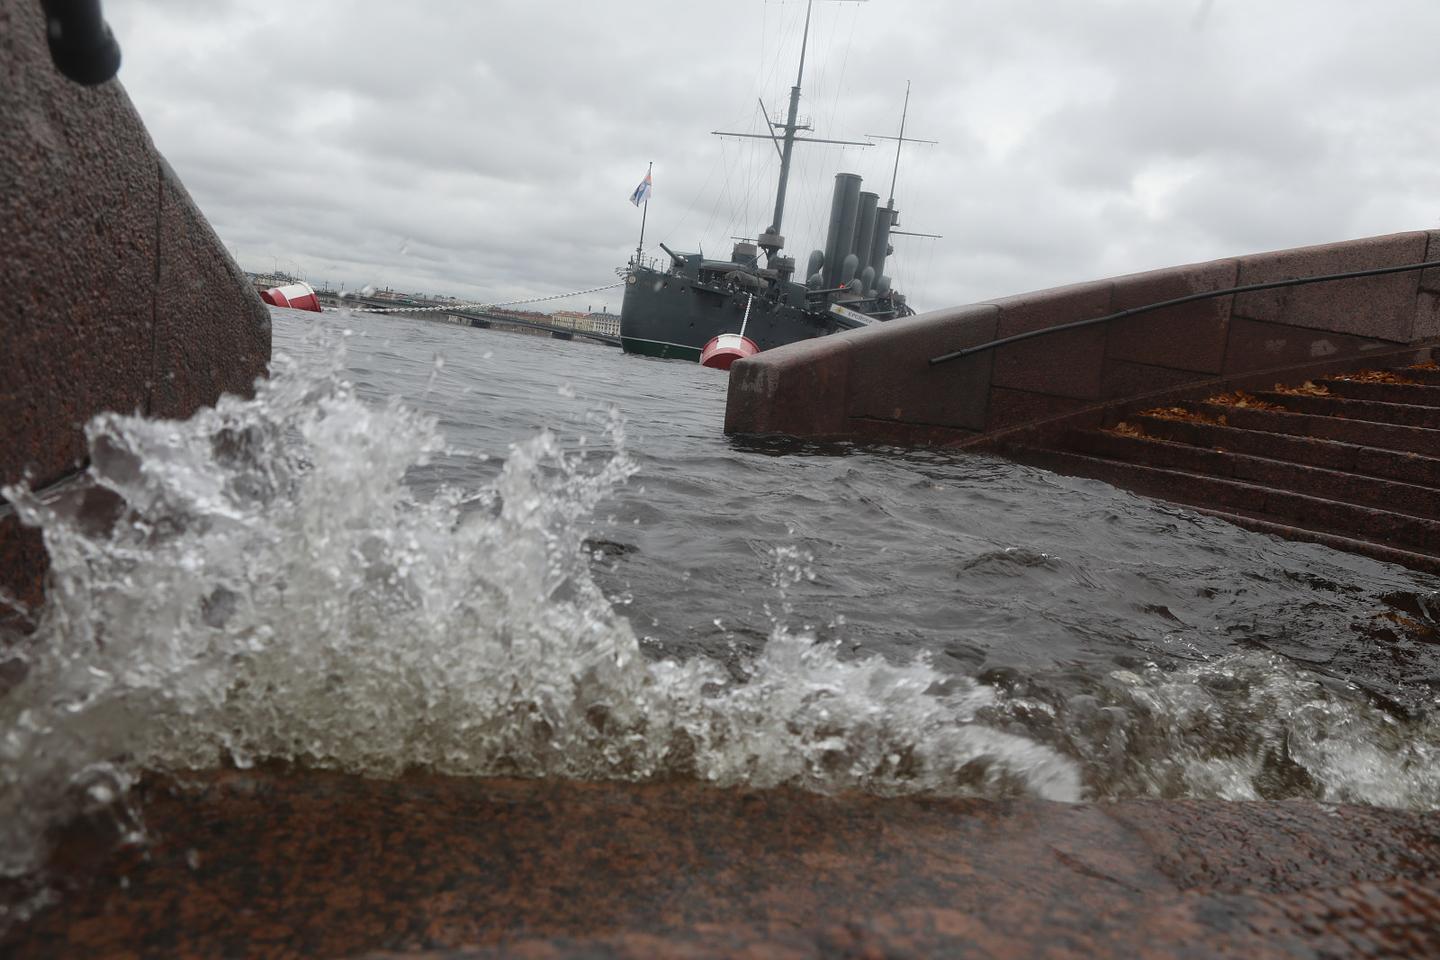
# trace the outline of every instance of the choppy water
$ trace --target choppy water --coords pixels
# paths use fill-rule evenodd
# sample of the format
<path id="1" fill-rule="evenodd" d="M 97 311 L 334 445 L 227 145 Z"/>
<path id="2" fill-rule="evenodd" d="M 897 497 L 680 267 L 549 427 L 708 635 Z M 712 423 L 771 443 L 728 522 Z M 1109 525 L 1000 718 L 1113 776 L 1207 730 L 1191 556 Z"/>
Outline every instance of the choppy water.
<path id="1" fill-rule="evenodd" d="M 323 317 L 275 310 L 275 373 L 252 402 L 232 398 L 182 424 L 106 415 L 89 425 L 95 482 L 124 500 L 115 524 L 9 490 L 26 519 L 45 526 L 55 578 L 34 636 L 11 650 L 25 679 L 0 698 L 0 875 L 33 868 L 54 820 L 122 793 L 138 771 L 281 759 L 387 777 L 413 766 L 469 775 L 699 780 L 891 793 L 1030 795 L 1068 800 L 1126 797 L 1312 798 L 1425 808 L 1440 807 L 1440 657 L 1435 579 L 1313 546 L 1279 542 L 1089 482 L 969 455 L 730 441 L 721 432 L 726 377 L 690 364 L 625 357 L 611 348 L 369 315 Z"/>

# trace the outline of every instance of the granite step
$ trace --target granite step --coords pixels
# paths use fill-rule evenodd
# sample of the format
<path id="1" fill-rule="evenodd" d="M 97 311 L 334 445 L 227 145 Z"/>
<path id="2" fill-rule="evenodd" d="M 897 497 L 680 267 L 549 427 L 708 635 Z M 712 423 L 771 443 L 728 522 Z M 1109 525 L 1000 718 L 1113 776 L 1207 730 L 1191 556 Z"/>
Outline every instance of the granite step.
<path id="1" fill-rule="evenodd" d="M 1218 450 L 1266 457 L 1298 464 L 1429 486 L 1440 486 L 1440 457 L 1428 457 L 1417 453 L 1305 436 L 1300 436 L 1243 428 L 1228 424 L 1216 424 L 1144 415 L 1127 418 L 1126 422 L 1152 438 Z"/>
<path id="2" fill-rule="evenodd" d="M 1420 384 L 1440 385 L 1440 367 L 1405 367 L 1394 371 L 1396 374 Z"/>
<path id="3" fill-rule="evenodd" d="M 1263 487 L 1299 492 L 1324 499 L 1369 506 L 1440 520 L 1440 488 L 1304 464 L 1227 449 L 1219 450 L 1154 438 L 1100 431 L 1077 434 L 1070 442 L 1071 450 L 1097 457 L 1234 480 Z"/>
<path id="4" fill-rule="evenodd" d="M 1335 417 L 1289 410 L 1273 410 L 1206 403 L 1181 405 L 1212 419 L 1223 417 L 1229 425 L 1265 432 L 1328 440 L 1419 454 L 1428 457 L 1440 457 L 1440 422 L 1434 428 Z"/>
<path id="5" fill-rule="evenodd" d="M 1233 512 L 1190 506 L 1193 512 L 1223 520 L 1243 528 L 1289 540 L 1312 543 L 1429 573 L 1440 575 L 1440 556 L 1406 550 L 1379 543 L 1296 526 L 1241 512 Z"/>
<path id="6" fill-rule="evenodd" d="M 1347 399 L 1425 406 L 1440 410 L 1440 384 L 1405 384 L 1338 378 L 1328 378 L 1315 381 L 1317 387 L 1327 390 L 1331 395 Z"/>
<path id="7" fill-rule="evenodd" d="M 1274 391 L 1256 391 L 1252 396 L 1263 402 L 1277 405 L 1292 412 L 1376 423 L 1402 425 L 1430 429 L 1440 428 L 1440 409 L 1428 406 L 1352 399 L 1328 395 L 1320 396 L 1303 393 L 1285 393 Z"/>
<path id="8" fill-rule="evenodd" d="M 1139 494 L 1173 502 L 1259 532 L 1316 543 L 1421 570 L 1440 572 L 1440 369 L 1412 367 L 1394 371 L 1365 370 L 1247 393 L 1239 391 L 1137 412 L 1108 428 L 1072 431 L 1045 448 L 1034 447 L 1013 451 L 1018 459 L 1069 474 L 1096 478 Z"/>
<path id="9" fill-rule="evenodd" d="M 1440 557 L 1440 520 L 1362 504 L 1351 503 L 1241 480 L 1229 479 L 1182 469 L 1165 468 L 1050 448 L 1022 448 L 1011 451 L 1017 459 L 1067 474 L 1094 478 L 1145 495 L 1187 506 L 1251 516 L 1273 524 L 1366 541 L 1382 547 Z"/>

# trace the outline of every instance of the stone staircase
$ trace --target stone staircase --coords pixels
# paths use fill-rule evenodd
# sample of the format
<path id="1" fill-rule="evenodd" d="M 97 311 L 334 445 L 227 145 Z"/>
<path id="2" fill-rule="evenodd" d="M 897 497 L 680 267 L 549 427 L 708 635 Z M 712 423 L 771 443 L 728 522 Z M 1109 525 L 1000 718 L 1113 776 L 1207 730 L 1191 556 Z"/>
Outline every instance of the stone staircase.
<path id="1" fill-rule="evenodd" d="M 1440 573 L 1440 366 L 1433 362 L 1394 370 L 1369 370 L 1251 393 L 1237 391 L 1179 405 L 1143 410 L 1108 428 L 1072 432 L 1046 447 L 1021 447 L 1008 451 L 1017 459 L 1068 474 L 1097 478 L 1137 493 L 1180 504 L 1253 530 L 1322 544 L 1433 573 Z"/>

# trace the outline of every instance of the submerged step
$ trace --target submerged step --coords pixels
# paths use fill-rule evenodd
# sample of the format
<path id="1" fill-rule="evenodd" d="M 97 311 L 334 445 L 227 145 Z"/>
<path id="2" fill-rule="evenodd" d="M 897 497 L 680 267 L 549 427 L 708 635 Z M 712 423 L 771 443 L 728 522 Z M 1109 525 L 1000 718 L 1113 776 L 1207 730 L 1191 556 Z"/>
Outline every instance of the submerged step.
<path id="1" fill-rule="evenodd" d="M 1073 445 L 1080 452 L 1135 464 L 1174 469 L 1273 488 L 1346 503 L 1360 504 L 1440 520 L 1440 490 L 1430 487 L 1301 464 L 1258 455 L 1171 442 L 1167 440 L 1108 432 L 1089 432 L 1074 436 Z"/>
<path id="2" fill-rule="evenodd" d="M 1126 423 L 1150 437 L 1197 446 L 1267 457 L 1332 470 L 1349 472 L 1427 486 L 1440 487 L 1440 459 L 1407 451 L 1382 448 L 1319 438 L 1248 429 L 1228 424 L 1217 424 L 1144 414 L 1127 418 Z"/>
<path id="3" fill-rule="evenodd" d="M 1440 521 L 1386 509 L 1317 497 L 1239 480 L 1215 477 L 1183 470 L 1159 468 L 1056 450 L 1027 447 L 1010 450 L 1014 458 L 1068 474 L 1096 478 L 1134 492 L 1190 506 L 1248 513 L 1278 524 L 1291 525 L 1319 532 L 1333 533 L 1422 553 L 1440 556 Z"/>
<path id="4" fill-rule="evenodd" d="M 1255 532 L 1268 534 L 1288 540 L 1312 543 L 1433 574 L 1440 574 L 1440 557 L 1401 549 L 1390 545 L 1281 523 L 1240 512 L 1234 512 L 1198 507 L 1190 507 L 1196 513 L 1216 518 Z"/>

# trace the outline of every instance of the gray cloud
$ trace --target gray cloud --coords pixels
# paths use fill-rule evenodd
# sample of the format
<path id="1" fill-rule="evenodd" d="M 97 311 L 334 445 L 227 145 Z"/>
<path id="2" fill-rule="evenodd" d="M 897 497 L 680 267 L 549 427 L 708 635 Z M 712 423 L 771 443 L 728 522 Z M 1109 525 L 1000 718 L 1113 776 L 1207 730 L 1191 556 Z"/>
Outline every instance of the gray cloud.
<path id="1" fill-rule="evenodd" d="M 237 3 L 113 0 L 105 8 L 126 53 L 121 77 L 162 149 L 225 240 L 252 269 L 293 263 L 314 279 L 506 300 L 605 284 L 634 248 L 640 213 L 624 201 L 652 159 L 657 171 L 646 242 L 724 253 L 732 235 L 752 235 L 769 221 L 777 163 L 767 143 L 711 138 L 710 129 L 763 130 L 757 97 L 779 114 L 793 79 L 802 3 L 773 0 L 658 5 L 522 0 L 404 5 L 385 2 Z M 1429 46 L 1440 32 L 1440 7 L 1425 0 L 1274 2 L 1127 0 L 1081 4 L 1054 0 L 878 0 L 817 4 L 801 111 L 823 137 L 894 132 L 906 79 L 914 83 L 909 133 L 942 143 L 907 149 L 896 194 L 906 229 L 945 234 L 943 240 L 899 238 L 891 271 L 920 307 L 939 306 L 1061 283 L 1270 248 L 1440 225 L 1439 134 L 1428 120 L 1440 87 Z M 822 239 L 832 176 L 841 169 L 862 173 L 869 188 L 887 195 L 894 153 L 877 148 L 804 147 L 799 151 L 784 232 L 799 259 Z"/>

